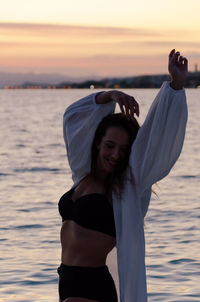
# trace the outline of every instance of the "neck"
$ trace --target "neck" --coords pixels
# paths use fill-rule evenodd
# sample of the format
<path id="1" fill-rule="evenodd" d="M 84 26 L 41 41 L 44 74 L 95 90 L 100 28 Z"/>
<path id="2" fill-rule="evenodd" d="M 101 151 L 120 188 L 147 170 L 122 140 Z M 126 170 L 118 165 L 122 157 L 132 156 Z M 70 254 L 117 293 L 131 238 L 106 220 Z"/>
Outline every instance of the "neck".
<path id="1" fill-rule="evenodd" d="M 95 171 L 95 178 L 103 184 L 108 184 L 108 182 L 110 177 L 111 176 L 103 171 Z"/>
<path id="2" fill-rule="evenodd" d="M 96 167 L 94 170 L 93 176 L 97 179 L 96 180 L 106 187 L 108 186 L 110 182 L 110 178 L 111 176 L 110 174 L 106 172 L 102 169 L 97 166 Z"/>

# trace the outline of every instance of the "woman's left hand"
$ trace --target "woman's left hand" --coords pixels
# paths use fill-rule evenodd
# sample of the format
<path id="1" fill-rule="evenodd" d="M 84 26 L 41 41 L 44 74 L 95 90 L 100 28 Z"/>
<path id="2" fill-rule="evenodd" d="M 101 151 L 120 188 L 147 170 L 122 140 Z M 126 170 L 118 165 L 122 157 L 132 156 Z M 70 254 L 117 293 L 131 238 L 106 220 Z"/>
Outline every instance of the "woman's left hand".
<path id="1" fill-rule="evenodd" d="M 122 113 L 129 119 L 133 119 L 135 113 L 138 117 L 139 115 L 139 105 L 135 99 L 131 96 L 120 91 L 116 90 L 110 90 L 112 91 L 107 91 L 97 95 L 96 99 L 96 103 L 99 104 L 104 104 L 109 102 L 112 101 L 116 102 L 119 106 Z"/>

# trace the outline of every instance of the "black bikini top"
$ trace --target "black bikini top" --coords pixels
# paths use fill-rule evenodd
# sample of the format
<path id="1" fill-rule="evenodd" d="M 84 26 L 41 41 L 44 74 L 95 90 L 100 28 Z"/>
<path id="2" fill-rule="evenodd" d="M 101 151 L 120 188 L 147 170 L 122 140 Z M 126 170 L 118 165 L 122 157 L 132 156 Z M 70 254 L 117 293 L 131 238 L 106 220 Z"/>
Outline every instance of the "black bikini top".
<path id="1" fill-rule="evenodd" d="M 58 205 L 59 211 L 63 221 L 68 220 L 72 220 L 81 226 L 107 234 L 113 237 L 116 237 L 115 225 L 114 218 L 113 209 L 107 198 L 105 194 L 95 193 L 89 194 L 82 196 L 75 201 L 72 200 L 72 194 L 75 188 L 73 188 L 61 197 Z"/>

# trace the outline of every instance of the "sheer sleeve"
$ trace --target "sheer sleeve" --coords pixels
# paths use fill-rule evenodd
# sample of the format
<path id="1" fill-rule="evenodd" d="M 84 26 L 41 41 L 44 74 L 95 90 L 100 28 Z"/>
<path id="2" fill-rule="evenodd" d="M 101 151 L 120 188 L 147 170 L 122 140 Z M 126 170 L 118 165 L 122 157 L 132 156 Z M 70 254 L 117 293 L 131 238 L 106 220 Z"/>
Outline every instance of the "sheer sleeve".
<path id="1" fill-rule="evenodd" d="M 72 176 L 74 183 L 78 183 L 83 177 L 90 173 L 91 165 L 91 148 L 96 129 L 102 118 L 109 114 L 114 113 L 115 109 L 115 102 L 110 102 L 107 104 L 96 104 L 95 97 L 97 94 L 95 93 L 81 99 L 69 106 L 66 110 L 64 114 L 63 123 L 63 130 L 64 140 L 66 145 L 67 155 L 70 167 L 72 171 Z"/>
<path id="2" fill-rule="evenodd" d="M 176 91 L 170 87 L 169 82 L 164 82 L 150 109 L 143 125 L 139 131 L 136 139 L 132 147 L 130 158 L 130 165 L 135 183 L 143 188 L 143 191 L 167 175 L 178 158 L 182 149 L 185 133 L 187 118 L 187 109 L 186 98 L 184 89 Z"/>

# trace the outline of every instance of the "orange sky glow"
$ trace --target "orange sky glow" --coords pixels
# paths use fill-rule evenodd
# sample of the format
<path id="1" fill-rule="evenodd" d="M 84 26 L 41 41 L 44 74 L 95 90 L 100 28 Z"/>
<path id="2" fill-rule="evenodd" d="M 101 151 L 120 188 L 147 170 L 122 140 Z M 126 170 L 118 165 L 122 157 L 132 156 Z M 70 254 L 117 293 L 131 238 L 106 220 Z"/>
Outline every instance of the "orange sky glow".
<path id="1" fill-rule="evenodd" d="M 32 72 L 39 73 L 43 72 L 52 73 L 60 73 L 73 76 L 88 76 L 92 75 L 105 76 L 126 76 L 144 74 L 167 73 L 167 57 L 168 53 L 172 48 L 176 48 L 189 58 L 190 64 L 190 70 L 194 70 L 194 65 L 198 63 L 200 68 L 200 20 L 198 24 L 195 13 L 193 17 L 187 15 L 187 20 L 183 15 L 183 10 L 176 26 L 174 26 L 176 17 L 175 11 L 168 20 L 168 23 L 154 20 L 155 15 L 150 18 L 148 12 L 144 10 L 140 18 L 145 18 L 142 20 L 138 19 L 131 23 L 130 12 L 127 6 L 127 20 L 120 18 L 117 25 L 115 17 L 110 14 L 110 24 L 107 19 L 108 11 L 105 15 L 105 19 L 98 19 L 99 15 L 96 16 L 97 22 L 92 18 L 91 24 L 87 23 L 85 19 L 80 19 L 80 25 L 70 13 L 71 19 L 58 14 L 65 9 L 67 15 L 67 6 L 64 8 L 64 2 L 60 0 L 61 10 L 57 13 L 57 17 L 51 13 L 44 16 L 39 14 L 38 20 L 34 14 L 32 18 L 26 13 L 31 9 L 26 5 L 22 14 L 17 21 L 10 11 L 10 18 L 7 16 L 0 24 L 0 71 L 21 72 Z M 87 11 L 88 15 L 93 16 L 95 9 Z M 195 4 L 200 6 L 195 0 L 190 0 Z M 93 2 L 86 0 L 85 5 Z M 123 6 L 123 17 L 126 11 Z M 142 6 L 137 9 L 142 12 Z M 179 8 L 178 2 L 175 8 Z M 26 3 L 21 0 L 21 4 Z M 145 0 L 141 0 L 144 5 Z M 136 9 L 132 7 L 134 13 Z M 68 21 L 64 25 L 64 20 Z M 171 0 L 167 3 L 170 5 Z M 157 0 L 151 1 L 155 3 Z"/>

